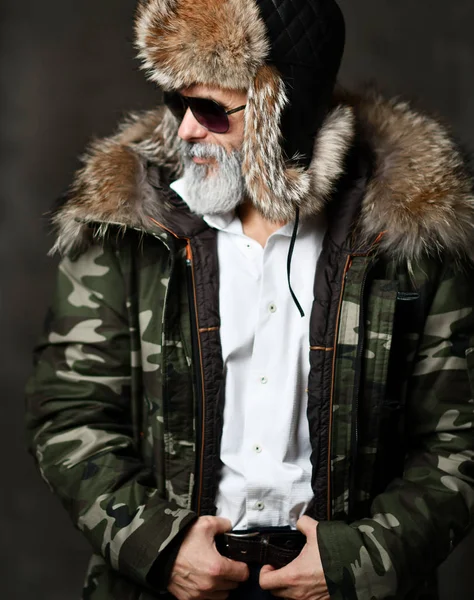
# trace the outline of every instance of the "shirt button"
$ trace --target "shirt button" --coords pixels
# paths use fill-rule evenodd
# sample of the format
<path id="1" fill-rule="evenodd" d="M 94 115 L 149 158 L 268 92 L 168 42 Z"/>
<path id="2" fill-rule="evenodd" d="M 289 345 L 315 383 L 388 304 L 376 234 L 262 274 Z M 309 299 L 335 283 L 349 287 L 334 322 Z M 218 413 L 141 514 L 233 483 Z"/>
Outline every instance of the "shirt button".
<path id="1" fill-rule="evenodd" d="M 262 446 L 258 445 L 260 444 L 255 444 L 253 448 L 256 453 L 261 453 L 262 451 Z"/>
<path id="2" fill-rule="evenodd" d="M 268 381 L 267 377 L 263 376 L 260 378 L 260 382 L 263 384 L 266 384 Z"/>
<path id="3" fill-rule="evenodd" d="M 263 501 L 257 501 L 255 505 L 255 509 L 261 511 L 265 508 L 265 505 Z"/>
<path id="4" fill-rule="evenodd" d="M 276 304 L 272 303 L 271 303 L 268 308 L 270 313 L 275 313 L 277 311 L 277 307 Z"/>

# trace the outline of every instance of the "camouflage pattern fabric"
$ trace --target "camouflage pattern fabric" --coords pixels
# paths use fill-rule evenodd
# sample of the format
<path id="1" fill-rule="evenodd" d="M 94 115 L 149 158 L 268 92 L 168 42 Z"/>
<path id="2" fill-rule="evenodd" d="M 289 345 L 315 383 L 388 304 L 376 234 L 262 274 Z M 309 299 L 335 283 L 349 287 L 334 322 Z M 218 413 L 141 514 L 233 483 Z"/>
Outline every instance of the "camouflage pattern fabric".
<path id="1" fill-rule="evenodd" d="M 325 572 L 332 599 L 437 598 L 434 577 L 436 568 L 472 526 L 474 518 L 474 305 L 474 279 L 471 267 L 465 270 L 455 265 L 444 266 L 427 262 L 394 280 L 378 279 L 366 283 L 371 258 L 355 258 L 346 280 L 339 326 L 332 439 L 332 480 L 334 520 L 321 522 L 318 527 L 318 537 Z M 402 337 L 403 364 L 399 362 L 397 390 L 401 390 L 399 401 L 404 409 L 404 437 L 395 438 L 392 454 L 402 451 L 403 470 L 374 498 L 366 478 L 376 470 L 376 454 L 387 440 L 380 439 L 379 421 L 391 400 L 390 390 L 385 389 L 388 380 L 389 362 L 397 359 L 391 344 L 397 335 Z M 358 503 L 366 503 L 365 518 L 354 520 L 349 511 L 350 474 L 355 462 L 365 478 L 363 482 L 359 479 L 353 492 Z M 354 418 L 357 372 L 361 378 L 360 437 L 357 441 L 357 456 L 353 454 Z M 397 321 L 397 304 L 413 304 L 412 319 L 402 307 L 403 322 Z M 416 303 L 430 310 L 417 318 Z M 367 287 L 364 301 L 362 293 L 364 278 Z M 378 431 L 378 436 L 368 437 L 367 432 Z M 355 370 L 358 354 L 362 364 Z"/>
<path id="2" fill-rule="evenodd" d="M 95 243 L 77 259 L 64 258 L 59 268 L 57 290 L 43 339 L 37 350 L 35 374 L 28 386 L 28 426 L 31 448 L 43 476 L 94 550 L 82 597 L 89 600 L 122 599 L 149 600 L 165 590 L 150 587 L 149 570 L 169 544 L 197 517 L 192 503 L 195 473 L 196 441 L 189 306 L 184 281 L 185 257 L 183 245 L 169 234 L 143 234 L 129 229 L 115 240 L 112 234 L 104 243 Z M 331 428 L 331 520 L 319 523 L 318 536 L 324 568 L 332 599 L 362 599 L 436 597 L 431 587 L 434 570 L 471 528 L 474 514 L 474 279 L 472 271 L 428 260 L 417 267 L 400 269 L 389 261 L 375 256 L 354 256 L 345 281 L 338 326 Z M 403 415 L 403 438 L 381 436 L 382 426 L 390 421 L 395 400 L 397 416 Z M 384 463 L 376 457 L 401 454 L 402 470 L 390 473 L 388 486 L 380 484 Z"/>
<path id="3" fill-rule="evenodd" d="M 143 596 L 111 592 L 110 567 L 139 585 L 136 589 L 147 588 L 147 575 L 153 563 L 177 533 L 196 518 L 190 507 L 195 457 L 194 438 L 194 410 L 189 357 L 185 350 L 190 345 L 182 339 L 183 331 L 189 333 L 186 295 L 180 322 L 168 314 L 180 306 L 176 295 L 167 303 L 171 273 L 168 248 L 150 235 L 145 241 L 130 232 L 121 242 L 119 251 L 113 245 L 93 246 L 75 262 L 65 257 L 59 268 L 56 296 L 47 324 L 45 336 L 37 350 L 35 374 L 28 386 L 30 443 L 44 479 L 61 499 L 76 525 L 88 539 L 95 552 L 83 598 L 137 598 Z M 163 403 L 162 389 L 167 389 L 169 403 Z"/>

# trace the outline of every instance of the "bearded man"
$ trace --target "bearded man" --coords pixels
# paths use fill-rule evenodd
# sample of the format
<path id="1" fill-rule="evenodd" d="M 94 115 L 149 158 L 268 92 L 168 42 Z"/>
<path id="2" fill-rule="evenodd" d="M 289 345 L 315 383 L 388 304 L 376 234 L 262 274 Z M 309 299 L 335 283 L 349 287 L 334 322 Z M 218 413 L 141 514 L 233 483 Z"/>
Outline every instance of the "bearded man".
<path id="1" fill-rule="evenodd" d="M 28 392 L 28 424 L 32 449 L 44 478 L 61 500 L 94 550 L 83 594 L 84 599 L 148 599 L 166 596 L 184 600 L 281 597 L 295 600 L 437 598 L 435 570 L 469 531 L 474 515 L 474 295 L 473 258 L 474 204 L 471 180 L 460 153 L 444 126 L 404 104 L 370 93 L 360 96 L 333 92 L 344 45 L 344 20 L 334 0 L 148 0 L 139 4 L 136 24 L 137 44 L 148 76 L 165 90 L 165 108 L 132 117 L 114 137 L 93 144 L 65 202 L 54 218 L 59 232 L 54 249 L 62 254 L 56 296 Z"/>

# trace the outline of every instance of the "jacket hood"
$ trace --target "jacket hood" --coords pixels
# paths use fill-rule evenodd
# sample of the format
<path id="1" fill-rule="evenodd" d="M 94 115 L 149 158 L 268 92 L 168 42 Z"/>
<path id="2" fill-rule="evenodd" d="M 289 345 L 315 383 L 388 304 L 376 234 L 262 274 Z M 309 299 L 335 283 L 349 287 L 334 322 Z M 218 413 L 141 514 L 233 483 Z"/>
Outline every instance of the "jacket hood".
<path id="1" fill-rule="evenodd" d="M 446 128 L 436 120 L 412 109 L 408 103 L 386 99 L 372 91 L 359 96 L 353 95 L 339 98 L 327 116 L 316 138 L 308 174 L 311 180 L 311 193 L 307 192 L 303 215 L 316 214 L 331 200 L 345 169 L 346 159 L 358 135 L 362 135 L 373 151 L 374 165 L 365 193 L 356 229 L 361 240 L 371 240 L 383 234 L 378 248 L 398 260 L 415 260 L 426 254 L 448 253 L 454 258 L 468 257 L 474 260 L 474 204 L 473 181 L 462 155 Z M 177 209 L 171 201 L 173 194 L 168 184 L 181 175 L 177 122 L 166 108 L 138 115 L 132 115 L 113 137 L 93 142 L 83 159 L 84 165 L 78 173 L 67 197 L 52 219 L 59 233 L 53 250 L 63 254 L 78 250 L 89 242 L 90 222 L 99 224 L 96 235 L 104 234 L 110 225 L 152 231 L 156 221 L 166 226 Z"/>

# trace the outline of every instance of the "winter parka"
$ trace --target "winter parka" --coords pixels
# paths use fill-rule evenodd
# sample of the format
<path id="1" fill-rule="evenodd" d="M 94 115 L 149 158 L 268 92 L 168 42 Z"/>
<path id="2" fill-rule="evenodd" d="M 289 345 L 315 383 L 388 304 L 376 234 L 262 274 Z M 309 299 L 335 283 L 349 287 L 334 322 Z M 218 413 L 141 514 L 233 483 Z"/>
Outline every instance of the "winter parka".
<path id="1" fill-rule="evenodd" d="M 307 513 L 320 522 L 317 531 L 324 571 L 332 599 L 343 600 L 437 598 L 435 570 L 472 528 L 474 513 L 474 202 L 471 179 L 457 147 L 441 124 L 398 101 L 388 102 L 373 94 L 336 98 L 315 144 L 320 157 L 319 182 L 329 225 L 318 267 L 307 275 L 314 283 L 314 299 L 308 341 L 311 369 L 308 385 L 308 424 L 311 435 L 314 496 Z M 200 515 L 214 514 L 224 397 L 218 297 L 219 291 L 216 232 L 189 210 L 168 185 L 181 174 L 175 125 L 160 111 L 134 117 L 113 137 L 93 144 L 68 198 L 54 218 L 59 232 L 55 249 L 62 253 L 55 298 L 36 355 L 35 372 L 28 386 L 27 412 L 30 447 L 42 474 L 94 551 L 83 594 L 85 600 L 149 600 L 165 593 L 167 573 L 187 527 Z"/>

